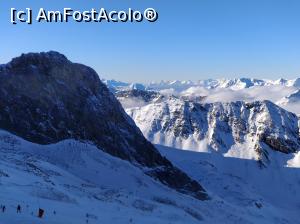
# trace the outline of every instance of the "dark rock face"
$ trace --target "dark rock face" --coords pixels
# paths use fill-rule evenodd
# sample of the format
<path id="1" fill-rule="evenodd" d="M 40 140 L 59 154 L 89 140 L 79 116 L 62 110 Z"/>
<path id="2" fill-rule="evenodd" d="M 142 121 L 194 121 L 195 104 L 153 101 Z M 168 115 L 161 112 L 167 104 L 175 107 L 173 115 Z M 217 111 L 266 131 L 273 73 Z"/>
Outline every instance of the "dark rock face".
<path id="1" fill-rule="evenodd" d="M 132 89 L 134 90 L 129 90 L 119 91 L 115 93 L 115 96 L 119 99 L 133 99 L 137 98 L 143 101 L 143 102 L 147 103 L 155 101 L 155 102 L 160 101 L 164 99 L 164 96 L 157 92 L 153 91 L 148 91 L 136 89 Z"/>
<path id="2" fill-rule="evenodd" d="M 0 128 L 8 131 L 29 141 L 41 144 L 48 144 L 71 138 L 83 141 L 90 141 L 109 154 L 129 161 L 138 166 L 147 167 L 148 173 L 170 187 L 184 193 L 190 194 L 200 199 L 206 199 L 207 195 L 201 186 L 172 165 L 168 160 L 161 156 L 151 143 L 147 141 L 129 116 L 125 113 L 120 104 L 113 95 L 101 81 L 94 70 L 86 66 L 70 62 L 66 57 L 56 52 L 35 54 L 31 53 L 14 59 L 6 65 L 0 67 Z"/>

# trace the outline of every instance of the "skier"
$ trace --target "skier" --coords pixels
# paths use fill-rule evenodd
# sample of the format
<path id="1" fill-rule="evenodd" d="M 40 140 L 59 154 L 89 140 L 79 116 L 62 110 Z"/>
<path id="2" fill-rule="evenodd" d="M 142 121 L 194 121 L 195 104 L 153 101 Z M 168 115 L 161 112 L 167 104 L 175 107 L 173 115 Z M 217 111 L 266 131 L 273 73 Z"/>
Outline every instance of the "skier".
<path id="1" fill-rule="evenodd" d="M 21 213 L 21 206 L 19 204 L 17 207 L 17 213 Z"/>
<path id="2" fill-rule="evenodd" d="M 38 216 L 39 218 L 43 218 L 44 212 L 44 210 L 40 208 L 39 207 Z"/>

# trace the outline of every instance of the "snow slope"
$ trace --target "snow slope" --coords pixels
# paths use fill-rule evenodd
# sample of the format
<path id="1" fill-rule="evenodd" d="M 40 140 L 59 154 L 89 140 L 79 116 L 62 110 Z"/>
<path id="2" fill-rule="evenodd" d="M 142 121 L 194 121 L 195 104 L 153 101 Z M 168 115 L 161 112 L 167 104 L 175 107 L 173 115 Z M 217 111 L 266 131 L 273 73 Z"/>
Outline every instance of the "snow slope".
<path id="1" fill-rule="evenodd" d="M 236 223 L 291 223 L 300 223 L 300 216 L 299 212 L 300 208 L 300 169 L 290 168 L 285 167 L 284 163 L 290 156 L 277 153 L 273 159 L 277 159 L 275 163 L 264 169 L 259 168 L 255 161 L 235 158 L 225 158 L 217 154 L 202 153 L 175 149 L 157 145 L 161 153 L 183 170 L 197 180 L 201 181 L 205 188 L 209 189 L 210 193 L 213 197 L 218 198 L 225 204 L 230 204 L 232 211 L 240 216 L 247 217 L 250 213 L 254 216 L 249 220 L 244 220 L 236 221 Z"/>
<path id="2" fill-rule="evenodd" d="M 68 140 L 50 145 L 41 145 L 30 143 L 1 130 L 0 135 L 0 154 L 1 158 L 0 167 L 0 204 L 4 204 L 8 208 L 4 214 L 0 212 L 0 224 L 18 224 L 47 223 L 51 224 L 86 223 L 86 219 L 91 223 L 182 223 L 197 223 L 207 215 L 206 202 L 201 202 L 191 197 L 179 193 L 150 178 L 139 169 L 128 162 L 111 156 L 101 151 L 95 146 L 72 140 Z M 39 207 L 45 210 L 45 217 L 40 221 L 36 216 Z M 16 214 L 16 207 L 19 203 L 22 208 L 22 214 Z"/>
<path id="3" fill-rule="evenodd" d="M 222 160 L 216 155 L 199 153 L 194 155 L 187 152 L 160 148 L 162 154 L 166 156 L 195 178 L 204 182 L 212 198 L 207 201 L 201 201 L 189 196 L 181 194 L 152 179 L 139 169 L 128 162 L 112 156 L 101 151 L 92 145 L 72 140 L 67 140 L 51 145 L 39 145 L 28 142 L 4 131 L 0 131 L 0 204 L 5 204 L 7 208 L 6 213 L 0 213 L 0 224 L 30 224 L 34 223 L 53 224 L 64 224 L 95 223 L 211 223 L 291 223 L 295 224 L 300 223 L 296 213 L 299 209 L 299 191 L 299 173 L 291 173 L 285 176 L 287 180 L 281 183 L 282 175 L 277 176 L 276 172 L 284 172 L 276 168 L 272 173 L 272 177 L 278 182 L 270 182 L 264 181 L 258 184 L 255 173 L 259 171 L 250 161 L 232 160 Z M 235 176 L 235 171 L 241 174 L 242 170 L 252 172 L 251 176 L 246 180 Z M 279 198 L 272 201 L 262 189 L 263 183 L 266 189 L 270 189 L 269 195 L 277 193 Z M 43 219 L 36 218 L 38 208 L 45 209 L 45 215 Z M 21 214 L 16 213 L 16 205 L 21 204 L 22 210 Z M 254 187 L 263 191 L 256 195 Z M 272 184 L 279 184 L 281 188 L 275 188 Z M 288 202 L 280 204 L 285 197 Z M 279 189 L 275 193 L 274 189 Z"/>

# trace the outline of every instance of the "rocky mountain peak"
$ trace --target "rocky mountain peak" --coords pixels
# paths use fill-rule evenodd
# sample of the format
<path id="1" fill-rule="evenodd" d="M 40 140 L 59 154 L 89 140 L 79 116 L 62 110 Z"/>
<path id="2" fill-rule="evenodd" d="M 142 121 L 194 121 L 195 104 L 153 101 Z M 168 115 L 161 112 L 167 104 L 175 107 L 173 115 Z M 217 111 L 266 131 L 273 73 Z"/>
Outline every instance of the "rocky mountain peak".
<path id="1" fill-rule="evenodd" d="M 52 51 L 48 51 L 50 52 L 32 53 L 22 54 L 22 55 L 13 59 L 12 60 L 10 64 L 14 67 L 19 67 L 30 65 L 37 66 L 46 65 L 50 66 L 57 65 L 61 65 L 67 63 L 71 63 L 64 55 L 59 53 L 60 52 Z"/>
<path id="2" fill-rule="evenodd" d="M 120 103 L 101 81 L 94 70 L 86 66 L 70 62 L 66 57 L 56 52 L 30 53 L 14 59 L 0 70 L 0 128 L 10 132 L 31 142 L 42 144 L 50 144 L 69 139 L 91 142 L 103 151 L 126 160 L 142 168 L 147 167 L 146 172 L 163 183 L 181 192 L 190 194 L 201 199 L 206 199 L 206 194 L 201 186 L 171 164 L 168 160 L 161 156 L 154 146 L 146 140 L 131 118 L 125 113 Z"/>

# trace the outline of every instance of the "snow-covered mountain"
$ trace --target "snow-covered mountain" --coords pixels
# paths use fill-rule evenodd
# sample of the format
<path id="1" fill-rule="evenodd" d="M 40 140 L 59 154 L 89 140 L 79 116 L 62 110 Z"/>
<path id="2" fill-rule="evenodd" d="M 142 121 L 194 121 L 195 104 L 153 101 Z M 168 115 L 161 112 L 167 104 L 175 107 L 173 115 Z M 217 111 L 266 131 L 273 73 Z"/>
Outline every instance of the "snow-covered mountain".
<path id="1" fill-rule="evenodd" d="M 297 152 L 300 148 L 300 143 L 298 119 L 296 115 L 285 110 L 268 101 L 259 101 L 251 103 L 240 102 L 201 104 L 171 96 L 160 102 L 152 102 L 140 107 L 126 108 L 127 113 L 131 116 L 147 138 L 155 144 L 160 144 L 172 147 L 205 152 L 218 152 L 226 156 L 258 160 L 265 165 L 269 162 L 269 154 L 274 151 L 285 153 L 292 153 Z"/>
<path id="2" fill-rule="evenodd" d="M 0 212 L 0 224 L 35 223 L 55 224 L 75 223 L 211 223 L 281 223 L 290 224 L 299 223 L 300 151 L 299 127 L 297 116 L 265 100 L 256 101 L 214 102 L 210 96 L 211 90 L 235 92 L 247 90 L 258 92 L 256 88 L 272 86 L 289 88 L 287 92 L 295 91 L 296 81 L 281 80 L 277 83 L 265 80 L 250 79 L 216 80 L 153 83 L 146 85 L 105 80 L 104 85 L 94 70 L 83 65 L 70 62 L 65 56 L 55 52 L 35 54 L 25 54 L 0 67 L 0 205 L 6 205 L 6 212 Z M 45 211 L 43 219 L 36 218 L 39 207 Z M 21 213 L 15 213 L 18 203 L 22 208 Z M 198 151 L 194 152 L 174 149 L 173 147 Z M 179 92 L 175 96 L 171 94 L 174 89 Z M 147 140 L 161 144 L 155 146 Z"/>
<path id="3" fill-rule="evenodd" d="M 253 211 L 257 219 L 241 220 L 235 219 L 235 221 L 229 219 L 231 223 L 269 223 L 271 218 L 271 223 L 280 223 L 299 222 L 299 205 L 300 151 L 299 120 L 296 115 L 263 98 L 269 98 L 274 101 L 289 92 L 294 93 L 287 98 L 296 103 L 298 93 L 290 83 L 274 84 L 267 86 L 255 86 L 243 89 L 216 89 L 205 91 L 196 87 L 192 87 L 175 96 L 163 91 L 124 90 L 114 93 L 125 108 L 127 113 L 131 116 L 147 138 L 158 146 L 161 153 L 194 178 L 200 181 L 205 189 L 209 189 L 209 196 L 222 198 L 223 202 L 230 203 L 230 209 L 235 210 L 235 215 L 239 213 L 246 218 L 250 204 L 254 204 L 257 209 L 262 209 L 260 215 Z M 278 214 L 287 214 L 282 218 L 272 218 L 274 211 Z M 233 95 L 249 101 L 233 101 Z M 235 207 L 244 208 L 244 211 L 236 211 Z M 223 96 L 227 94 L 231 97 Z M 215 96 L 210 95 L 212 92 Z"/>
<path id="4" fill-rule="evenodd" d="M 116 92 L 122 90 L 145 90 L 146 88 L 143 84 L 139 83 L 129 83 L 113 80 L 109 80 L 103 79 L 101 80 L 112 92 Z"/>

